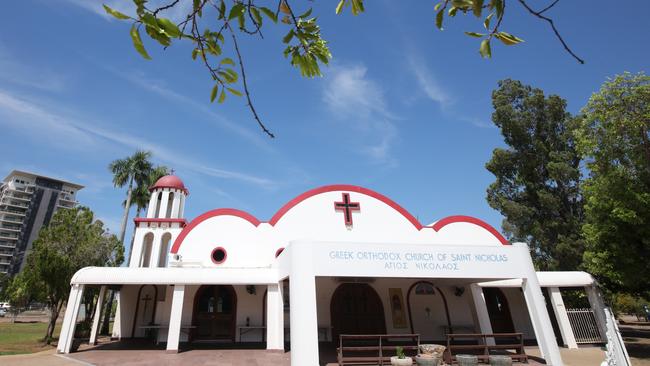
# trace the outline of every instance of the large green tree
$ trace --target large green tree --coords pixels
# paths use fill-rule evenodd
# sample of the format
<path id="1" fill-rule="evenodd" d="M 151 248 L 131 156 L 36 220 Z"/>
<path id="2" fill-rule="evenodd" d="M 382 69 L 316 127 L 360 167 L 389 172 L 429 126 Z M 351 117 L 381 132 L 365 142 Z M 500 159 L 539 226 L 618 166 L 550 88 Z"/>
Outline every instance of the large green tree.
<path id="1" fill-rule="evenodd" d="M 599 92 L 593 94 L 583 111 L 582 125 L 578 137 L 580 151 L 585 155 L 590 173 L 584 184 L 586 219 L 584 234 L 588 245 L 583 259 L 587 270 L 597 276 L 602 283 L 612 291 L 621 291 L 650 297 L 650 266 L 648 262 L 650 251 L 650 77 L 643 74 L 634 75 L 626 73 L 604 83 Z"/>
<path id="2" fill-rule="evenodd" d="M 269 1 L 251 0 L 170 0 L 166 3 L 131 0 L 135 6 L 135 14 L 126 14 L 104 5 L 106 12 L 114 17 L 131 23 L 130 35 L 135 49 L 146 59 L 151 59 L 142 39 L 140 30 L 144 30 L 147 36 L 165 48 L 180 41 L 188 41 L 192 46 L 191 56 L 205 67 L 213 83 L 210 101 L 223 102 L 228 94 L 239 96 L 245 95 L 249 109 L 261 129 L 271 137 L 275 137 L 262 121 L 254 107 L 247 83 L 245 66 L 239 46 L 240 37 L 245 36 L 261 37 L 265 22 L 282 23 L 287 32 L 282 39 L 284 56 L 306 77 L 321 76 L 320 66 L 328 64 L 332 56 L 327 42 L 323 37 L 316 17 L 313 13 L 310 1 L 278 0 Z M 443 0 L 432 4 L 432 24 L 442 31 L 445 17 L 452 18 L 457 15 L 470 15 L 476 18 L 476 26 L 464 32 L 469 36 L 481 39 L 479 52 L 482 57 L 491 58 L 493 40 L 508 46 L 524 42 L 520 38 L 504 31 L 502 26 L 508 4 L 515 3 L 531 16 L 547 23 L 566 51 L 581 64 L 585 62 L 574 53 L 563 39 L 548 12 L 558 4 L 559 0 L 535 10 L 524 0 Z M 332 5 L 332 9 L 337 15 L 348 7 L 354 16 L 364 12 L 364 0 L 340 0 Z M 175 22 L 165 16 L 171 9 L 192 2 L 182 20 Z M 404 2 L 405 7 L 413 6 Z"/>
<path id="3" fill-rule="evenodd" d="M 38 238 L 34 241 L 32 250 L 27 257 L 27 263 L 24 270 L 15 278 L 9 290 L 14 298 L 23 300 L 32 299 L 43 301 L 50 307 L 51 313 L 45 339 L 49 343 L 52 338 L 55 325 L 60 311 L 69 296 L 70 288 L 70 281 L 75 272 L 84 267 L 91 266 L 115 266 L 121 264 L 123 260 L 123 245 L 114 235 L 110 235 L 101 221 L 95 219 L 92 211 L 84 207 L 56 211 L 49 225 L 40 230 Z"/>
<path id="4" fill-rule="evenodd" d="M 580 192 L 580 158 L 575 145 L 574 132 L 579 123 L 566 110 L 566 101 L 555 95 L 545 96 L 542 90 L 528 86 L 514 80 L 503 80 L 492 94 L 494 111 L 491 119 L 500 129 L 508 148 L 496 148 L 486 167 L 497 179 L 487 190 L 487 202 L 504 216 L 503 228 L 509 240 L 528 242 L 535 265 L 541 270 L 575 270 L 580 266 L 584 245 L 581 236 L 581 227 L 583 220 L 583 202 Z"/>

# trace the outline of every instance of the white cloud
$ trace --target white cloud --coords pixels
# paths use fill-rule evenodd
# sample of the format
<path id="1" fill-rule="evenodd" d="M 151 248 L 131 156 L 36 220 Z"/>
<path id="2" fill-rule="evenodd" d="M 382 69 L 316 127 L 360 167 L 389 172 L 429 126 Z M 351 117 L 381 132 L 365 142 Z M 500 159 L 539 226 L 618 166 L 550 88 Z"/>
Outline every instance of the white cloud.
<path id="1" fill-rule="evenodd" d="M 44 67 L 36 67 L 30 66 L 23 62 L 16 60 L 16 56 L 0 41 L 0 79 L 10 83 L 47 91 L 60 91 L 64 89 L 65 83 L 65 78 L 61 75 L 50 71 Z"/>
<path id="2" fill-rule="evenodd" d="M 31 135 L 37 133 L 48 137 L 48 141 L 59 141 L 67 146 L 95 146 L 99 144 L 108 142 L 111 146 L 120 146 L 132 149 L 141 149 L 148 150 L 163 161 L 182 168 L 213 177 L 236 180 L 256 185 L 265 188 L 272 188 L 276 185 L 274 181 L 245 173 L 217 168 L 193 158 L 184 155 L 136 136 L 102 128 L 95 120 L 83 118 L 91 123 L 84 122 L 77 118 L 49 110 L 25 99 L 19 98 L 0 90 L 0 112 L 8 113 L 12 118 L 0 118 L 0 125 L 4 124 L 15 129 L 24 131 Z"/>
<path id="3" fill-rule="evenodd" d="M 360 135 L 360 139 L 364 141 L 375 141 L 375 143 L 368 143 L 359 145 L 358 152 L 371 158 L 374 162 L 394 166 L 397 162 L 391 155 L 391 149 L 398 135 L 394 121 L 398 119 L 389 109 L 386 100 L 384 91 L 379 84 L 367 76 L 367 68 L 361 64 L 345 66 L 339 64 L 332 66 L 325 78 L 325 85 L 323 91 L 323 100 L 333 115 L 338 118 L 350 121 L 350 128 Z"/>
<path id="4" fill-rule="evenodd" d="M 451 98 L 448 94 L 437 82 L 434 77 L 434 75 L 426 65 L 419 57 L 412 53 L 410 53 L 408 57 L 410 69 L 412 72 L 418 84 L 425 95 L 431 100 L 440 104 L 441 108 L 447 108 L 452 102 Z"/>
<path id="5" fill-rule="evenodd" d="M 135 6 L 132 0 L 64 0 L 68 3 L 79 7 L 91 12 L 102 17 L 107 20 L 111 20 L 115 19 L 104 11 L 103 4 L 105 4 L 111 8 L 131 16 L 135 16 Z M 177 22 L 184 20 L 193 5 L 191 1 L 181 1 L 173 7 L 160 12 L 159 16 L 169 18 Z M 163 0 L 152 0 L 147 2 L 147 8 L 154 10 L 159 7 L 169 4 L 169 1 Z"/>
<path id="6" fill-rule="evenodd" d="M 115 75 L 143 89 L 158 95 L 166 99 L 207 115 L 209 121 L 215 123 L 217 126 L 233 132 L 259 147 L 267 151 L 272 151 L 273 149 L 269 143 L 264 139 L 268 139 L 258 131 L 255 132 L 214 112 L 210 107 L 215 107 L 207 103 L 207 93 L 206 96 L 206 102 L 199 102 L 194 99 L 181 94 L 167 87 L 163 81 L 150 78 L 139 72 L 125 72 L 117 70 L 109 66 L 100 65 Z"/>

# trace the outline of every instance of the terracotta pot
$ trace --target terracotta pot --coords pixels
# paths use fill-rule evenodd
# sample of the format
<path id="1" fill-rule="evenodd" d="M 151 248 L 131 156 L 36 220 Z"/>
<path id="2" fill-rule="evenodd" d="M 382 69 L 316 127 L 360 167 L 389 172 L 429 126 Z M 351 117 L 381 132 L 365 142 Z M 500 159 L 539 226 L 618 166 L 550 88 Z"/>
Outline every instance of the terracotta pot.
<path id="1" fill-rule="evenodd" d="M 408 357 L 401 359 L 396 356 L 392 356 L 391 359 L 391 365 L 394 366 L 411 366 L 413 365 L 413 361 L 411 357 Z"/>

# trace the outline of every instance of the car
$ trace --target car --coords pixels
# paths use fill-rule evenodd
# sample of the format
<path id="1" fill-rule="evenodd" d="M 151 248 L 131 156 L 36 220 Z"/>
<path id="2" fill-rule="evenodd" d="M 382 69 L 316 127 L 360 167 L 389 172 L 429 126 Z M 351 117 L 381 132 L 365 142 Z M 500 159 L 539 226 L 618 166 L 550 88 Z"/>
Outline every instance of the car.
<path id="1" fill-rule="evenodd" d="M 0 317 L 4 317 L 6 315 L 7 311 L 5 308 L 0 308 Z"/>

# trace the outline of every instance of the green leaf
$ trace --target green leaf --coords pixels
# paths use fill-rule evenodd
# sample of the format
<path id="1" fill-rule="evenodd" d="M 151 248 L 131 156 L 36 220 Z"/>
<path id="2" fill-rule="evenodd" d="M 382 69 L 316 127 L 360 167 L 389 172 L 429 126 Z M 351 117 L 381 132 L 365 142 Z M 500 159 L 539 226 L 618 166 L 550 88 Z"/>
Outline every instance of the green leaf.
<path id="1" fill-rule="evenodd" d="M 262 17 L 258 9 L 254 7 L 251 7 L 250 10 L 253 17 L 258 26 L 262 26 Z"/>
<path id="2" fill-rule="evenodd" d="M 467 35 L 472 37 L 481 38 L 485 36 L 486 35 L 482 33 L 472 32 L 463 32 Z"/>
<path id="3" fill-rule="evenodd" d="M 212 89 L 210 97 L 210 102 L 214 102 L 214 101 L 216 97 L 218 92 L 218 88 L 219 84 L 217 82 Z"/>
<path id="4" fill-rule="evenodd" d="M 482 8 L 483 6 L 484 0 L 473 0 L 473 12 L 476 17 L 480 17 L 482 12 Z"/>
<path id="5" fill-rule="evenodd" d="M 436 27 L 440 30 L 442 30 L 442 27 L 444 15 L 444 8 L 442 9 L 440 9 L 436 15 Z"/>
<path id="6" fill-rule="evenodd" d="M 481 42 L 481 43 L 479 51 L 482 57 L 485 58 L 491 58 L 491 53 L 490 40 L 488 39 L 486 39 Z"/>
<path id="7" fill-rule="evenodd" d="M 242 94 L 239 90 L 233 88 L 227 87 L 226 89 L 231 93 L 234 95 L 239 96 L 240 96 L 241 98 Z"/>
<path id="8" fill-rule="evenodd" d="M 111 8 L 104 4 L 103 3 L 104 10 L 109 14 L 118 19 L 123 20 L 127 19 L 131 19 L 130 17 L 122 13 Z"/>
<path id="9" fill-rule="evenodd" d="M 486 18 L 483 24 L 485 29 L 488 30 L 489 30 L 491 18 L 494 16 L 494 13 L 490 13 Z"/>
<path id="10" fill-rule="evenodd" d="M 146 25 L 145 28 L 147 34 L 153 39 L 157 41 L 162 45 L 166 47 L 170 45 L 171 44 L 171 40 L 170 39 L 164 32 L 160 32 L 160 30 Z"/>
<path id="11" fill-rule="evenodd" d="M 295 34 L 294 30 L 293 29 L 289 31 L 285 37 L 283 37 L 282 42 L 286 44 L 289 43 L 294 36 Z"/>
<path id="12" fill-rule="evenodd" d="M 222 0 L 221 0 L 220 5 L 218 11 L 219 9 L 219 14 L 218 19 L 224 19 L 226 10 L 226 6 L 224 1 Z"/>
<path id="13" fill-rule="evenodd" d="M 363 0 L 351 0 L 352 6 L 352 12 L 355 16 L 361 13 L 362 12 L 364 12 L 365 8 L 364 10 Z"/>
<path id="14" fill-rule="evenodd" d="M 336 14 L 340 14 L 346 2 L 346 0 L 340 0 L 336 8 L 335 12 Z"/>
<path id="15" fill-rule="evenodd" d="M 226 57 L 220 61 L 220 65 L 235 65 L 234 61 L 230 58 Z"/>
<path id="16" fill-rule="evenodd" d="M 260 7 L 260 10 L 270 19 L 275 23 L 277 23 L 277 17 L 275 13 L 271 10 L 268 8 L 264 7 Z"/>
<path id="17" fill-rule="evenodd" d="M 504 32 L 499 32 L 495 34 L 496 38 L 506 45 L 514 45 L 523 42 L 523 39 L 521 39 L 511 34 Z"/>
<path id="18" fill-rule="evenodd" d="M 157 19 L 150 13 L 144 13 L 141 17 L 142 22 L 146 25 L 151 27 L 155 29 L 159 29 L 160 28 L 158 24 Z"/>
<path id="19" fill-rule="evenodd" d="M 171 37 L 174 38 L 178 38 L 181 34 L 181 32 L 177 25 L 175 24 L 170 20 L 166 18 L 158 18 L 157 21 L 158 25 Z"/>
<path id="20" fill-rule="evenodd" d="M 134 23 L 131 29 L 130 33 L 133 43 L 134 46 L 138 53 L 144 58 L 148 60 L 152 59 L 151 58 L 145 49 L 140 36 L 138 28 Z"/>
<path id="21" fill-rule="evenodd" d="M 457 7 L 451 7 L 448 12 L 448 15 L 452 17 L 455 17 L 456 14 L 458 9 L 460 8 Z"/>
<path id="22" fill-rule="evenodd" d="M 313 9 L 311 8 L 309 9 L 304 13 L 298 16 L 300 17 L 297 18 L 301 18 L 303 19 L 309 17 L 312 13 Z"/>
<path id="23" fill-rule="evenodd" d="M 218 99 L 218 103 L 222 103 L 224 102 L 226 98 L 226 94 L 224 89 L 223 88 Z"/>
<path id="24" fill-rule="evenodd" d="M 195 60 L 196 60 L 197 56 L 201 53 L 201 50 L 197 48 L 195 48 L 194 50 L 193 48 L 192 55 L 192 59 Z"/>
<path id="25" fill-rule="evenodd" d="M 201 0 L 193 0 L 193 9 L 198 15 L 200 18 L 202 15 Z"/>
<path id="26" fill-rule="evenodd" d="M 236 17 L 243 15 L 245 8 L 245 7 L 242 3 L 238 3 L 232 7 L 230 11 L 228 16 L 228 20 L 231 20 L 235 18 Z"/>
<path id="27" fill-rule="evenodd" d="M 437 12 L 443 4 L 442 2 L 439 3 L 434 6 L 434 11 L 436 11 Z"/>

